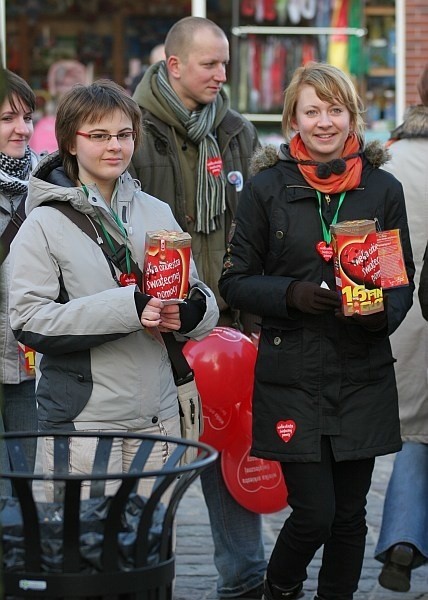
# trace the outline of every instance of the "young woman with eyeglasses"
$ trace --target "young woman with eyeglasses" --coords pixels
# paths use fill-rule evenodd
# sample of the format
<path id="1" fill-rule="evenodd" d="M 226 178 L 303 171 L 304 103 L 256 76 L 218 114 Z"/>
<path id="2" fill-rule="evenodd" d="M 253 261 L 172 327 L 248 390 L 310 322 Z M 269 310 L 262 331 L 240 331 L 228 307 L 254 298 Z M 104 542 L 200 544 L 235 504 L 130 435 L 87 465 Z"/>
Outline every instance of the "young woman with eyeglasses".
<path id="1" fill-rule="evenodd" d="M 165 306 L 162 300 L 146 294 L 136 285 L 132 270 L 132 259 L 142 270 L 146 232 L 156 230 L 181 230 L 167 204 L 141 191 L 140 185 L 127 171 L 134 149 L 141 136 L 141 114 L 138 106 L 120 86 L 108 80 L 100 80 L 88 86 L 77 85 L 62 98 L 57 110 L 56 131 L 59 150 L 42 160 L 30 180 L 26 220 L 12 247 L 11 325 L 18 339 L 33 347 L 42 355 L 37 393 L 40 430 L 103 430 L 180 435 L 177 394 L 170 363 L 159 332 L 178 332 L 188 338 L 204 337 L 215 325 L 219 316 L 214 296 L 199 279 L 192 260 L 189 282 L 190 289 L 186 303 Z M 74 210 L 85 215 L 96 233 L 97 243 L 51 202 L 70 204 Z M 84 470 L 93 449 L 88 447 L 93 438 L 82 438 L 82 445 L 72 448 L 71 469 Z M 121 446 L 113 449 L 114 468 L 127 471 L 135 450 L 124 440 Z M 114 245 L 114 240 L 122 246 L 123 260 L 119 267 L 106 257 L 109 253 L 105 245 Z M 169 450 L 166 443 L 162 456 L 154 457 L 160 463 L 166 460 Z M 48 447 L 44 453 L 49 465 L 50 452 Z"/>

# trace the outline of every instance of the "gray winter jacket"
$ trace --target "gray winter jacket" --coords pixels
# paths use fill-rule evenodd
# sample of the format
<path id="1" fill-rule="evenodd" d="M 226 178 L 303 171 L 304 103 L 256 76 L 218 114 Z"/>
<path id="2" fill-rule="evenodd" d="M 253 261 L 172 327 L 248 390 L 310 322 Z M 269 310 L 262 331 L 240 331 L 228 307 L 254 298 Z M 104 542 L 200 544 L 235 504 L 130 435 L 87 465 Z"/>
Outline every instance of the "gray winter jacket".
<path id="1" fill-rule="evenodd" d="M 120 231 L 96 186 L 88 186 L 88 198 L 82 188 L 73 187 L 65 176 L 56 153 L 42 161 L 31 177 L 26 207 L 27 218 L 12 245 L 11 260 L 10 320 L 16 337 L 43 354 L 37 391 L 40 428 L 84 429 L 105 428 L 142 429 L 178 413 L 177 394 L 167 353 L 163 344 L 141 326 L 134 298 L 136 286 L 118 287 L 102 249 L 66 216 L 46 203 L 54 201 L 70 202 L 75 209 L 93 217 L 95 225 L 101 221 L 110 235 L 123 243 Z M 139 186 L 126 171 L 119 179 L 113 206 L 128 232 L 128 245 L 134 260 L 143 268 L 145 237 L 147 230 L 180 230 L 168 205 L 141 191 Z M 190 277 L 191 293 L 202 293 L 206 301 L 206 312 L 197 327 L 185 335 L 190 338 L 199 339 L 207 335 L 217 322 L 218 310 L 213 293 L 199 280 L 192 260 Z"/>
<path id="2" fill-rule="evenodd" d="M 390 160 L 382 167 L 393 174 L 402 184 L 404 189 L 410 234 L 416 271 L 415 280 L 416 290 L 419 285 L 424 253 L 428 236 L 428 171 L 427 167 L 428 143 L 428 107 L 420 105 L 409 108 L 402 123 L 390 134 L 394 142 L 389 146 Z M 397 361 L 395 365 L 399 402 L 401 432 L 403 440 L 417 442 L 428 443 L 428 326 L 423 318 L 420 305 L 416 296 L 405 322 L 391 337 L 392 352 Z"/>

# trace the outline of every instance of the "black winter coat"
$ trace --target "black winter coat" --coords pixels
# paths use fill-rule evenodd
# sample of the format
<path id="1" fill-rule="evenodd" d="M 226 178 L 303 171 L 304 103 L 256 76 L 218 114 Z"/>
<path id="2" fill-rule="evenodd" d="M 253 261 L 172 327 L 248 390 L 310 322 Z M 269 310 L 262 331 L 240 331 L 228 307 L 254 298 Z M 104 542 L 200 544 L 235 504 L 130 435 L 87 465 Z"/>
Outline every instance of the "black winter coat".
<path id="1" fill-rule="evenodd" d="M 316 193 L 303 178 L 295 164 L 274 158 L 276 164 L 265 169 L 249 180 L 243 190 L 219 288 L 226 302 L 235 308 L 262 315 L 262 327 L 256 366 L 253 402 L 253 435 L 252 454 L 262 458 L 284 461 L 305 462 L 320 460 L 320 435 L 329 435 L 336 460 L 361 459 L 398 451 L 401 447 L 397 394 L 392 353 L 388 336 L 403 320 L 412 303 L 414 269 L 402 186 L 393 176 L 369 163 L 366 154 L 363 159 L 363 172 L 360 187 L 347 193 L 338 215 L 338 222 L 346 220 L 375 219 L 380 230 L 400 229 L 406 267 L 410 282 L 410 286 L 388 290 L 388 332 L 372 334 L 349 319 L 345 323 L 335 317 L 333 312 L 315 316 L 286 306 L 286 290 L 293 280 L 311 281 L 320 284 L 325 281 L 331 289 L 336 289 L 332 261 L 327 262 L 316 252 L 316 245 L 323 237 Z M 334 195 L 330 204 L 322 209 L 325 218 L 330 224 L 338 204 L 338 195 Z"/>

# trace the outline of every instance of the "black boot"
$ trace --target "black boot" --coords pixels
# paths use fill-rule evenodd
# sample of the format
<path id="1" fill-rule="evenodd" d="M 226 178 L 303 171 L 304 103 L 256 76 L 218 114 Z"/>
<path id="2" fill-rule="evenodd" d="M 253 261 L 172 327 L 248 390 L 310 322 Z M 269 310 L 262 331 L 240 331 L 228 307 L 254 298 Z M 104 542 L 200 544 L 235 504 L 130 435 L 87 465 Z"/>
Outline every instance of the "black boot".
<path id="1" fill-rule="evenodd" d="M 402 544 L 394 545 L 388 552 L 386 561 L 382 569 L 378 579 L 381 586 L 387 589 L 398 592 L 406 592 L 410 590 L 411 567 L 415 557 L 415 548 L 410 544 Z"/>
<path id="2" fill-rule="evenodd" d="M 304 595 L 302 591 L 303 584 L 301 583 L 296 585 L 291 588 L 284 588 L 271 583 L 266 579 L 264 585 L 264 592 L 262 600 L 296 600 Z"/>

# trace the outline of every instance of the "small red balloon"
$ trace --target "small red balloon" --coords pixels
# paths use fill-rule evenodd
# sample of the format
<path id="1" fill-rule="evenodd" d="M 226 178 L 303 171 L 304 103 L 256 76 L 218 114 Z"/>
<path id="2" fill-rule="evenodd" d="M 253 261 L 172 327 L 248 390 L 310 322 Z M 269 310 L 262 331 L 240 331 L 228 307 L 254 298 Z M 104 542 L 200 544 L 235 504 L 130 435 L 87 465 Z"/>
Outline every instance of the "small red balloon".
<path id="1" fill-rule="evenodd" d="M 279 462 L 266 460 L 250 456 L 251 442 L 244 436 L 239 437 L 221 453 L 221 467 L 225 483 L 230 493 L 236 501 L 248 510 L 256 513 L 265 514 L 279 511 L 287 506 L 287 491 L 281 467 Z"/>
<path id="2" fill-rule="evenodd" d="M 196 381 L 204 409 L 209 406 L 215 408 L 231 406 L 249 398 L 252 393 L 254 378 L 254 369 L 257 353 L 257 349 L 250 339 L 238 330 L 228 327 L 216 327 L 210 334 L 200 341 L 189 340 L 184 346 L 183 352 L 194 372 Z"/>

